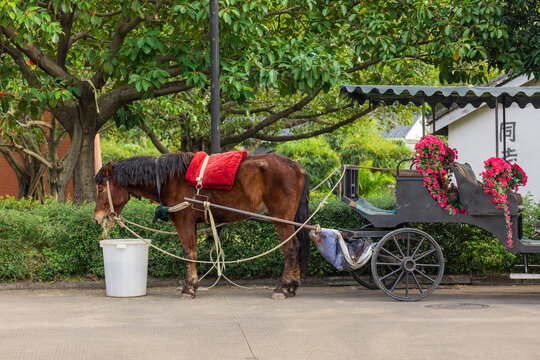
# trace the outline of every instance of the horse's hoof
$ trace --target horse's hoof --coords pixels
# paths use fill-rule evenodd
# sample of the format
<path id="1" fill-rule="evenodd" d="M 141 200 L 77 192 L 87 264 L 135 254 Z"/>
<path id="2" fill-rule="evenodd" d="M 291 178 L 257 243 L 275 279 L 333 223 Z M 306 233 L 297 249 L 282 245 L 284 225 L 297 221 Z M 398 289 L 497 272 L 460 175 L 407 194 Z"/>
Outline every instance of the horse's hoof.
<path id="1" fill-rule="evenodd" d="M 181 296 L 182 299 L 191 299 L 195 298 L 196 294 L 195 292 L 186 291 L 182 291 Z"/>
<path id="2" fill-rule="evenodd" d="M 287 297 L 287 295 L 283 293 L 279 292 L 274 292 L 272 295 L 272 299 L 286 299 Z"/>

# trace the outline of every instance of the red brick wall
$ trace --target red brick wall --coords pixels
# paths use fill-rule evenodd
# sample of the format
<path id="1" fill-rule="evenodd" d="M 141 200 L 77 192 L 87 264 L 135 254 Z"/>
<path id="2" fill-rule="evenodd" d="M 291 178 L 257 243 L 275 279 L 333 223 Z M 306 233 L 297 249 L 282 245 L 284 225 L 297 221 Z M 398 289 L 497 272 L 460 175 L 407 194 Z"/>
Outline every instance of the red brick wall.
<path id="1" fill-rule="evenodd" d="M 5 159 L 3 155 L 0 155 L 0 196 L 7 195 L 16 197 L 18 193 L 18 185 L 17 180 L 15 174 Z"/>

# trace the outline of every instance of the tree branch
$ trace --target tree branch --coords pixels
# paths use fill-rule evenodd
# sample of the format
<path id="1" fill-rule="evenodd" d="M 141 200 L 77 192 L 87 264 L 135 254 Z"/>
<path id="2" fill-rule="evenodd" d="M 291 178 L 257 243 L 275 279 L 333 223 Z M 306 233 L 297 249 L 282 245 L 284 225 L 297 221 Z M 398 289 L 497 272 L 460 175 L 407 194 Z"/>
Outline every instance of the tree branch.
<path id="1" fill-rule="evenodd" d="M 96 41 L 96 38 L 91 35 L 90 29 L 87 29 L 87 30 L 77 33 L 70 37 L 68 45 L 68 47 L 71 47 L 76 41 L 89 38 L 91 39 L 95 39 Z"/>
<path id="2" fill-rule="evenodd" d="M 8 44 L 3 44 L 2 48 L 3 48 L 6 53 L 11 56 L 14 61 L 19 68 L 23 76 L 32 87 L 39 88 L 41 85 L 37 78 L 31 70 L 25 60 L 22 56 L 20 51 L 13 47 Z"/>
<path id="3" fill-rule="evenodd" d="M 52 164 L 43 157 L 42 155 L 28 149 L 27 149 L 20 145 L 15 143 L 12 144 L 0 143 L 0 147 L 11 147 L 21 152 L 31 156 L 39 161 L 49 168 L 52 168 Z"/>
<path id="4" fill-rule="evenodd" d="M 332 122 L 316 118 L 303 118 L 299 117 L 301 118 L 294 118 L 286 120 L 282 125 L 286 128 L 290 128 L 310 122 L 314 122 L 324 124 L 330 124 Z"/>
<path id="5" fill-rule="evenodd" d="M 98 123 L 98 129 L 119 109 L 123 106 L 131 102 L 142 99 L 145 93 L 144 91 L 138 92 L 133 84 L 127 84 L 103 95 L 98 99 L 100 110 L 100 119 Z M 179 80 L 177 81 L 172 81 L 165 84 L 161 87 L 154 90 L 154 97 L 159 97 L 192 89 L 195 85 L 186 85 L 185 80 Z"/>
<path id="6" fill-rule="evenodd" d="M 267 135 L 259 133 L 253 136 L 254 138 L 267 141 L 282 142 L 303 139 L 308 138 L 320 135 L 334 131 L 338 128 L 351 123 L 374 110 L 372 109 L 366 109 L 346 119 L 331 126 L 321 129 L 307 133 L 297 134 L 293 135 L 277 136 Z"/>
<path id="7" fill-rule="evenodd" d="M 47 127 L 45 128 L 51 129 L 54 127 L 50 124 L 44 121 L 41 121 L 33 120 L 31 121 L 27 121 L 26 123 L 22 123 L 18 121 L 16 122 L 21 126 L 27 128 L 34 126 Z"/>
<path id="8" fill-rule="evenodd" d="M 4 156 L 6 160 L 15 173 L 18 178 L 23 176 L 26 172 L 25 168 L 24 168 L 13 153 L 12 150 L 12 146 L 0 140 L 0 151 Z"/>
<path id="9" fill-rule="evenodd" d="M 131 19 L 123 16 L 119 23 L 115 33 L 111 42 L 108 47 L 108 52 L 110 57 L 113 57 L 119 52 L 128 33 L 134 29 L 138 24 L 144 21 L 151 22 L 158 20 L 152 15 L 144 14 L 141 18 L 141 15 Z M 103 66 L 100 66 L 94 75 L 91 80 L 96 88 L 101 88 L 105 82 Z"/>
<path id="10" fill-rule="evenodd" d="M 277 15 L 286 14 L 291 12 L 298 11 L 300 8 L 300 6 L 295 6 L 290 8 L 289 8 L 279 11 L 272 12 L 268 12 L 264 17 L 268 17 Z"/>
<path id="11" fill-rule="evenodd" d="M 74 17 L 74 13 L 76 5 L 74 3 L 74 8 L 72 13 L 66 14 L 58 10 L 59 15 L 60 23 L 62 27 L 62 31 L 59 36 L 58 46 L 57 50 L 56 59 L 56 63 L 60 66 L 65 69 L 65 64 L 70 43 L 70 39 Z"/>
<path id="12" fill-rule="evenodd" d="M 0 27 L 0 31 L 21 51 L 31 60 L 45 72 L 51 76 L 67 80 L 72 83 L 80 86 L 82 82 L 67 72 L 64 68 L 59 65 L 38 47 L 28 40 L 24 46 L 17 45 L 15 38 L 15 32 L 12 26 L 7 27 Z"/>
<path id="13" fill-rule="evenodd" d="M 376 59 L 373 59 L 365 62 L 353 67 L 346 70 L 344 70 L 348 73 L 352 73 L 358 71 L 363 70 L 382 61 L 381 57 Z"/>
<path id="14" fill-rule="evenodd" d="M 153 131 L 144 124 L 139 124 L 138 127 L 149 137 L 151 141 L 158 150 L 160 153 L 165 154 L 170 152 L 165 145 L 161 142 L 159 140 Z"/>
<path id="15" fill-rule="evenodd" d="M 221 143 L 223 147 L 224 146 L 238 143 L 254 136 L 261 130 L 273 124 L 279 120 L 288 116 L 295 112 L 300 110 L 313 100 L 321 90 L 317 90 L 313 96 L 309 95 L 305 97 L 301 100 L 295 104 L 286 109 L 279 112 L 266 117 L 266 119 L 256 124 L 247 130 L 243 133 L 229 136 L 224 138 Z"/>
<path id="16" fill-rule="evenodd" d="M 255 114 L 265 112 L 272 114 L 276 113 L 272 110 L 275 107 L 273 106 L 269 107 L 264 107 L 253 109 L 248 110 L 242 109 L 236 109 L 228 108 L 230 109 L 225 109 L 225 111 L 231 114 L 243 115 L 247 113 L 251 114 Z"/>
<path id="17" fill-rule="evenodd" d="M 106 13 L 95 13 L 95 16 L 102 17 L 108 17 L 117 15 L 121 13 L 123 11 L 119 10 L 115 10 L 117 11 L 114 11 Z"/>

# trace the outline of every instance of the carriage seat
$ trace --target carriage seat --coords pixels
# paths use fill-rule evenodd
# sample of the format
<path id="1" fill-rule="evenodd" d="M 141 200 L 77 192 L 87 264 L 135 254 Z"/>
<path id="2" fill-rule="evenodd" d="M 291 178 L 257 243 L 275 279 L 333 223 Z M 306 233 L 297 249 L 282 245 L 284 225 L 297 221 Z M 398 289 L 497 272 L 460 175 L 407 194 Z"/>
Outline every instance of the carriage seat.
<path id="1" fill-rule="evenodd" d="M 422 176 L 418 170 L 412 169 L 400 169 L 399 171 L 399 177 L 422 177 Z M 395 173 L 391 174 L 395 177 L 397 177 L 398 176 L 397 172 L 393 172 Z"/>
<path id="2" fill-rule="evenodd" d="M 460 175 L 473 184 L 478 184 L 476 185 L 482 186 L 482 182 L 478 181 L 471 167 L 468 163 L 462 164 L 455 162 L 453 165 L 455 169 Z"/>
<path id="3" fill-rule="evenodd" d="M 495 209 L 495 204 L 491 202 L 491 196 L 484 193 L 483 185 L 476 177 L 471 167 L 468 163 L 462 164 L 456 162 L 450 165 L 450 166 L 455 175 L 456 180 L 461 202 L 470 215 L 498 215 L 503 211 L 500 209 Z M 522 199 L 521 195 L 517 193 L 508 193 L 508 203 L 511 214 L 515 214 L 523 210 Z"/>

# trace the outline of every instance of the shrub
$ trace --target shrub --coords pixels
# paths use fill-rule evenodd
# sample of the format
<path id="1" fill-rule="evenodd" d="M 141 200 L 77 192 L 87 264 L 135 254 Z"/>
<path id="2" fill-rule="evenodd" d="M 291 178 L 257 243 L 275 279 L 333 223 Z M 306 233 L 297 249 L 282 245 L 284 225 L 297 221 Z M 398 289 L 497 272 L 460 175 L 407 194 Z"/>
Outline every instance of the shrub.
<path id="1" fill-rule="evenodd" d="M 312 188 L 322 182 L 333 170 L 340 166 L 339 158 L 322 137 L 318 138 L 311 138 L 293 142 L 289 142 L 279 145 L 276 149 L 276 151 L 298 162 L 310 175 L 310 183 Z M 326 184 L 322 188 L 330 189 L 330 185 Z"/>
<path id="2" fill-rule="evenodd" d="M 155 147 L 144 144 L 142 146 L 138 143 L 123 143 L 123 145 L 114 139 L 103 138 L 101 141 L 102 158 L 106 161 L 113 160 L 111 161 L 115 162 L 135 156 L 146 155 L 152 155 L 157 157 L 161 156 L 159 152 Z"/>
<path id="3" fill-rule="evenodd" d="M 380 136 L 375 121 L 361 123 L 363 124 L 356 129 L 356 134 L 348 137 L 342 145 L 341 150 L 341 154 L 342 162 L 346 164 L 352 164 L 357 165 L 368 162 L 372 162 L 374 166 L 379 167 L 391 168 L 395 167 L 400 160 L 411 158 L 412 152 L 403 143 L 389 140 Z"/>
<path id="4" fill-rule="evenodd" d="M 94 204 L 74 205 L 70 203 L 60 204 L 49 198 L 43 204 L 25 199 L 18 201 L 8 198 L 0 201 L 0 281 L 43 281 L 79 278 L 90 274 L 103 277 L 103 259 L 98 240 L 103 238 L 102 230 L 92 222 Z M 521 261 L 521 257 L 511 253 L 489 232 L 464 224 L 407 224 L 425 231 L 436 239 L 443 250 L 446 263 L 445 274 L 480 274 L 509 272 L 514 264 Z M 274 247 L 280 242 L 273 225 L 250 220 L 220 227 L 220 236 L 227 261 L 254 256 Z M 356 211 L 333 196 L 310 222 L 326 228 L 360 228 L 368 223 Z M 280 276 L 283 266 L 282 250 L 278 250 L 256 260 L 227 266 L 225 273 L 229 278 L 276 278 Z M 184 262 L 151 249 L 149 253 L 149 276 L 159 278 L 185 277 Z M 122 213 L 125 218 L 146 226 L 168 231 L 175 231 L 170 222 L 158 222 L 155 227 L 151 225 L 155 205 L 145 200 L 132 199 Z M 136 229 L 141 236 L 151 239 L 154 244 L 176 255 L 182 256 L 182 248 L 177 236 L 162 234 Z M 342 275 L 321 257 L 312 244 L 310 271 L 311 276 Z M 377 194 L 369 199 L 373 204 L 381 208 L 393 208 L 396 202 L 390 192 Z M 199 259 L 207 260 L 213 245 L 213 238 L 200 235 L 198 249 Z M 116 225 L 109 233 L 109 238 L 133 238 L 131 234 Z M 525 219 L 539 220 L 540 208 L 539 204 L 531 204 L 528 208 Z M 322 199 L 322 194 L 313 194 L 310 207 L 312 213 Z M 204 274 L 211 266 L 207 264 L 198 264 L 199 275 Z M 538 229 L 538 223 L 533 221 L 532 229 Z M 529 223 L 525 220 L 524 225 L 525 230 Z"/>

